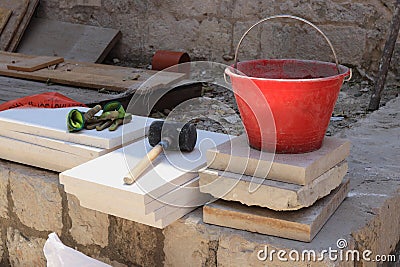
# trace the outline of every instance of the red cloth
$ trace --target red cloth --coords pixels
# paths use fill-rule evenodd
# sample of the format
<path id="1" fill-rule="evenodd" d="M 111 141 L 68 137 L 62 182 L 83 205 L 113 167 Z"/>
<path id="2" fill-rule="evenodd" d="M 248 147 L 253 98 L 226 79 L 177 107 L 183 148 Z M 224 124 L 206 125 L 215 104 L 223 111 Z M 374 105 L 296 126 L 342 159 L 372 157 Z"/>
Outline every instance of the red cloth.
<path id="1" fill-rule="evenodd" d="M 48 108 L 59 108 L 72 107 L 77 106 L 86 107 L 86 105 L 79 102 L 73 100 L 59 93 L 55 92 L 48 92 L 40 94 L 25 97 L 9 101 L 0 105 L 0 111 L 14 108 L 25 107 Z"/>

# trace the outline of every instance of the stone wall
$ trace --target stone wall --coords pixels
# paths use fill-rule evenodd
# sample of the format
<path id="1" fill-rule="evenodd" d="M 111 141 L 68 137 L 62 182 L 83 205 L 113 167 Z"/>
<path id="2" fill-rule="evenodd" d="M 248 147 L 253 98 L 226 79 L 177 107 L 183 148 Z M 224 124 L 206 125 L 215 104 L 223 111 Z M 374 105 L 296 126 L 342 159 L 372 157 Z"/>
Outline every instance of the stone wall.
<path id="1" fill-rule="evenodd" d="M 340 62 L 355 67 L 361 72 L 373 77 L 376 73 L 394 8 L 394 0 L 326 0 L 277 0 L 273 1 L 259 0 L 162 0 L 40 0 L 38 16 L 70 22 L 120 29 L 123 35 L 122 40 L 113 51 L 111 56 L 139 64 L 148 64 L 154 51 L 162 49 L 187 51 L 193 58 L 227 63 L 232 63 L 235 48 L 240 37 L 248 27 L 263 17 L 279 14 L 288 14 L 300 16 L 317 24 L 329 37 L 337 51 Z M 300 23 L 276 21 L 272 21 L 255 29 L 247 38 L 240 50 L 240 59 L 253 59 L 265 57 L 315 59 L 326 61 L 333 59 L 329 47 L 315 31 Z M 400 77 L 400 68 L 398 62 L 400 58 L 400 37 L 392 64 L 391 78 Z"/>
<path id="2" fill-rule="evenodd" d="M 161 230 L 108 215 L 81 207 L 78 200 L 72 195 L 66 194 L 58 181 L 58 174 L 0 160 L 0 266 L 46 266 L 46 261 L 42 250 L 49 233 L 53 232 L 57 233 L 65 244 L 101 261 L 117 266 L 160 266 L 163 261 L 163 242 L 164 238 Z"/>

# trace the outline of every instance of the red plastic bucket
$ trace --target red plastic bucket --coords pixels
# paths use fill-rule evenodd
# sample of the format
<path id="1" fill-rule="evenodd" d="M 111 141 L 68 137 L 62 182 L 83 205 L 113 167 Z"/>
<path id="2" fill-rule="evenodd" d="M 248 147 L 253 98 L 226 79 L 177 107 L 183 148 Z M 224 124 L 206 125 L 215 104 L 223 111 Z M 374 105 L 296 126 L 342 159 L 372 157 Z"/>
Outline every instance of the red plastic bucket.
<path id="1" fill-rule="evenodd" d="M 248 137 L 250 146 L 256 149 L 279 153 L 304 153 L 316 150 L 321 147 L 340 89 L 345 77 L 350 75 L 350 69 L 337 63 L 336 55 L 328 39 L 336 60 L 336 64 L 327 62 L 289 59 L 266 60 L 266 59 L 247 61 L 237 63 L 237 48 L 235 58 L 235 65 L 226 69 L 225 73 L 230 76 L 234 93 L 238 106 Z M 250 90 L 259 90 L 269 106 L 269 111 L 259 104 L 260 100 L 251 96 Z M 238 49 L 243 38 L 252 28 L 260 23 L 272 18 L 283 17 L 295 18 L 311 25 L 316 28 L 313 24 L 300 18 L 284 15 L 280 15 L 265 19 L 257 23 L 246 32 L 239 43 Z M 274 119 L 275 127 L 260 127 L 260 121 L 270 116 Z"/>

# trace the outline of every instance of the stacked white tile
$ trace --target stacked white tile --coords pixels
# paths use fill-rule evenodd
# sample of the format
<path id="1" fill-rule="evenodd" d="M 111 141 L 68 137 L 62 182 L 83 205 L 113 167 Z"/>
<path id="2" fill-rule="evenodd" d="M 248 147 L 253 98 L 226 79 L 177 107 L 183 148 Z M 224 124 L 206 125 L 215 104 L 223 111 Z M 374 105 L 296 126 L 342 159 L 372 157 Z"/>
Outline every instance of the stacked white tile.
<path id="1" fill-rule="evenodd" d="M 60 172 L 71 168 L 110 152 L 121 147 L 122 143 L 125 144 L 144 137 L 152 119 L 138 116 L 133 116 L 132 122 L 125 125 L 112 132 L 107 130 L 100 131 L 92 130 L 85 130 L 75 133 L 68 133 L 66 123 L 67 115 L 72 108 L 49 109 L 23 108 L 13 109 L 0 112 L 0 158 L 47 169 Z M 80 107 L 76 109 L 83 111 L 87 111 L 89 109 Z"/>
<path id="2" fill-rule="evenodd" d="M 143 139 L 64 172 L 60 174 L 60 181 L 64 186 L 66 192 L 73 194 L 80 200 L 81 206 L 159 228 L 163 228 L 194 209 L 205 204 L 212 198 L 209 194 L 202 194 L 198 188 L 198 170 L 206 166 L 206 154 L 207 150 L 225 142 L 232 137 L 227 135 L 198 130 L 198 137 L 195 149 L 191 152 L 167 151 L 156 159 L 148 170 L 132 185 L 123 184 L 123 178 L 151 149 L 147 139 Z"/>

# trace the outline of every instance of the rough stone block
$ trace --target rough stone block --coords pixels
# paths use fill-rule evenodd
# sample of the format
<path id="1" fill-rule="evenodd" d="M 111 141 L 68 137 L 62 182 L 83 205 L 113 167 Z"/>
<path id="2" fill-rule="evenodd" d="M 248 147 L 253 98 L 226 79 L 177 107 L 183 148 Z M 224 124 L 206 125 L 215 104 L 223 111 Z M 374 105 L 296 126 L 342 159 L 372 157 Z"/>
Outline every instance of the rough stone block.
<path id="1" fill-rule="evenodd" d="M 164 256 L 163 249 L 164 237 L 161 230 L 145 225 L 116 217 L 111 217 L 110 224 L 110 230 L 109 245 L 113 250 L 117 252 L 120 259 L 116 258 L 117 261 L 128 262 L 133 265 L 146 266 L 162 266 Z"/>
<path id="2" fill-rule="evenodd" d="M 343 183 L 327 197 L 320 200 L 312 206 L 298 211 L 273 211 L 266 208 L 256 207 L 249 207 L 242 205 L 238 202 L 219 200 L 215 202 L 207 204 L 203 207 L 203 218 L 204 222 L 227 227 L 254 232 L 308 242 L 312 240 L 326 222 L 346 197 L 349 190 L 349 180 Z"/>
<path id="3" fill-rule="evenodd" d="M 195 42 L 204 45 L 196 47 L 196 53 L 204 55 L 210 61 L 221 61 L 223 55 L 230 53 L 231 47 L 232 29 L 233 27 L 231 23 L 224 19 L 211 18 L 213 19 L 206 19 L 201 22 L 199 26 L 199 30 L 198 35 Z"/>
<path id="4" fill-rule="evenodd" d="M 58 177 L 56 173 L 48 172 L 16 164 L 12 164 L 10 174 L 10 180 L 11 194 L 14 205 L 13 210 L 24 225 L 28 226 L 40 231 L 53 231 L 60 234 L 62 229 L 62 200 L 59 191 Z"/>
<path id="5" fill-rule="evenodd" d="M 46 260 L 43 252 L 43 248 L 46 240 L 41 238 L 28 237 L 16 229 L 9 227 L 7 230 L 7 244 L 10 262 L 12 266 L 36 266 L 34 267 L 46 266 Z"/>
<path id="6" fill-rule="evenodd" d="M 69 194 L 67 195 L 68 201 L 69 215 L 72 222 L 72 226 L 70 230 L 71 236 L 80 244 L 84 245 L 88 245 L 95 244 L 104 247 L 108 245 L 108 232 L 109 222 L 108 215 L 103 213 L 85 208 L 80 206 L 79 201 L 74 195 Z"/>
<path id="7" fill-rule="evenodd" d="M 261 46 L 262 46 L 260 37 L 260 33 L 262 29 L 259 25 L 258 27 L 252 29 L 246 36 L 239 48 L 238 58 L 240 61 L 249 60 L 254 60 L 260 58 Z M 253 24 L 258 21 L 253 19 L 248 21 L 243 22 L 239 21 L 235 22 L 233 30 L 233 47 L 232 56 L 234 56 L 235 50 L 241 37 Z M 261 55 L 261 58 L 264 58 L 264 55 Z"/>
<path id="8" fill-rule="evenodd" d="M 233 2 L 234 4 L 233 11 L 229 14 L 226 15 L 229 16 L 233 16 L 231 17 L 237 20 L 243 20 L 241 21 L 248 19 L 253 20 L 258 18 L 267 12 L 270 13 L 272 8 L 273 10 L 273 6 L 271 2 L 269 2 L 269 5 L 265 5 L 265 9 L 260 9 L 260 4 L 264 1 L 260 0 L 238 0 Z"/>
<path id="9" fill-rule="evenodd" d="M 3 246 L 4 241 L 2 239 L 2 231 L 0 227 L 0 262 L 2 262 L 3 258 L 4 250 L 2 244 Z"/>
<path id="10" fill-rule="evenodd" d="M 191 18 L 183 19 L 179 21 L 176 21 L 173 16 L 167 13 L 168 14 L 162 14 L 160 19 L 160 14 L 151 15 L 151 19 L 148 25 L 148 33 L 146 36 L 147 44 L 149 49 L 153 48 L 157 50 L 161 49 L 168 50 L 176 50 L 176 43 L 180 43 L 180 49 L 187 51 L 192 51 L 192 44 L 196 42 L 196 39 L 199 33 L 199 22 L 196 20 Z M 167 21 L 171 22 L 168 24 L 164 23 Z"/>
<path id="11" fill-rule="evenodd" d="M 330 25 L 321 27 L 321 28 L 331 41 L 334 48 L 335 48 L 338 58 L 339 62 L 345 64 L 351 64 L 354 62 L 361 62 L 364 56 L 368 56 L 368 52 L 364 53 L 360 53 L 360 51 L 366 51 L 367 37 L 367 31 L 361 28 L 352 26 L 342 26 Z M 327 43 L 324 49 L 328 48 L 325 57 L 329 56 L 333 58 L 331 53 Z M 322 41 L 318 43 L 322 43 Z"/>
<path id="12" fill-rule="evenodd" d="M 165 259 L 164 265 L 167 266 L 216 266 L 217 261 L 216 256 L 218 245 L 219 228 L 211 225 L 207 225 L 201 224 L 201 209 L 197 209 L 184 219 L 180 220 L 164 229 L 163 233 L 165 237 L 164 247 Z"/>
<path id="13" fill-rule="evenodd" d="M 9 183 L 9 169 L 5 166 L 7 165 L 2 163 L 4 162 L 2 160 L 0 163 L 0 217 L 3 218 L 8 218 L 8 206 L 7 191 L 7 187 Z"/>
<path id="14" fill-rule="evenodd" d="M 349 155 L 350 149 L 350 142 L 346 140 L 330 137 L 326 137 L 322 146 L 320 149 L 309 153 L 299 154 L 274 154 L 253 149 L 249 147 L 246 136 L 243 135 L 239 137 L 227 142 L 207 151 L 207 163 L 209 168 L 253 176 L 261 178 L 267 177 L 272 180 L 304 185 L 308 184 L 315 179 L 342 161 Z"/>
<path id="15" fill-rule="evenodd" d="M 275 181 L 253 178 L 249 176 L 208 169 L 200 173 L 200 190 L 204 193 L 208 193 L 217 198 L 232 201 L 237 201 L 249 206 L 254 205 L 280 211 L 296 210 L 313 205 L 319 199 L 327 195 L 340 185 L 348 169 L 348 162 L 342 162 L 313 181 L 308 185 L 303 186 Z"/>

